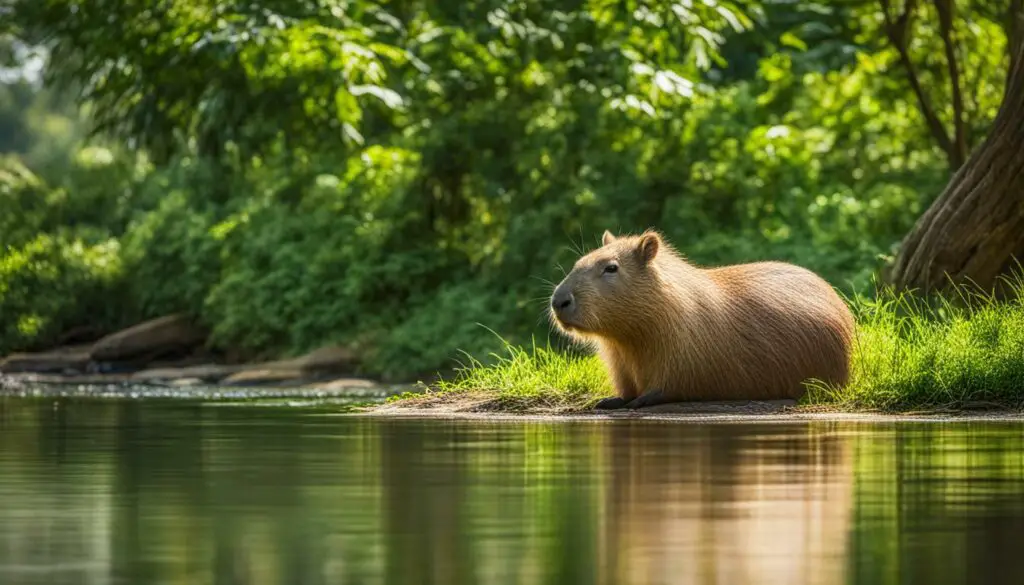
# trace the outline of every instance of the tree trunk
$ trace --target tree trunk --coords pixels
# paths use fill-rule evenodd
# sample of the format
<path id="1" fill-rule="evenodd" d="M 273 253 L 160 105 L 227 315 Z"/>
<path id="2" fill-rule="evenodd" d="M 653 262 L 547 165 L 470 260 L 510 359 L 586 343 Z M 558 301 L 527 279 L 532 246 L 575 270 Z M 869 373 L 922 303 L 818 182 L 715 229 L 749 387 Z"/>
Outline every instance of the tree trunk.
<path id="1" fill-rule="evenodd" d="M 999 276 L 1024 265 L 1024 42 L 1012 53 L 1012 66 L 1002 104 L 988 136 L 971 154 L 967 161 L 954 175 L 944 191 L 923 215 L 903 242 L 889 279 L 896 287 L 928 292 L 944 289 L 951 283 L 973 283 L 998 294 L 1005 293 L 998 285 Z"/>

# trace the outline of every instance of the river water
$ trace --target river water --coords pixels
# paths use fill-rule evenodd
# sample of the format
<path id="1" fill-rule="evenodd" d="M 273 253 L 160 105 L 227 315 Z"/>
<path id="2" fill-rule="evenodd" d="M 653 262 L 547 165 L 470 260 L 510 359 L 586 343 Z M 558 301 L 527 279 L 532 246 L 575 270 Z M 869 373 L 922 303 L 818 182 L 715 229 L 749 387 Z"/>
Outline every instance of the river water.
<path id="1" fill-rule="evenodd" d="M 1024 583 L 1024 425 L 1017 423 L 858 423 L 688 424 L 648 421 L 498 422 L 374 418 L 339 414 L 337 406 L 268 405 L 180 400 L 117 400 L 0 398 L 0 585 L 283 584 L 711 584 L 899 584 Z"/>

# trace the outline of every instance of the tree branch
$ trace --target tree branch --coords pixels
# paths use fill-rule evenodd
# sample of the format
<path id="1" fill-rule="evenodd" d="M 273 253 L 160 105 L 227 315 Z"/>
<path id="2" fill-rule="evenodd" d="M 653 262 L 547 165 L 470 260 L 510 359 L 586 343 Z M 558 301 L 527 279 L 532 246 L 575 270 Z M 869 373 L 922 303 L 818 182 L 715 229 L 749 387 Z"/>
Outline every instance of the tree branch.
<path id="1" fill-rule="evenodd" d="M 988 77 L 989 66 L 987 61 L 983 59 L 980 63 L 979 67 L 973 68 L 973 79 L 970 73 L 971 67 L 965 68 L 963 75 L 963 83 L 966 89 L 964 93 L 965 103 L 965 121 L 968 145 L 975 145 L 976 122 L 981 113 L 980 98 L 983 84 Z M 983 54 L 991 50 L 992 46 L 991 39 L 985 36 L 986 41 L 983 47 L 976 47 L 977 51 Z M 958 54 L 961 61 L 968 63 L 962 44 Z"/>
<path id="2" fill-rule="evenodd" d="M 908 43 L 910 32 L 910 24 L 916 4 L 916 0 L 906 0 L 903 13 L 894 21 L 890 12 L 890 0 L 880 0 L 885 22 L 885 28 L 887 36 L 898 53 L 900 61 L 907 73 L 908 80 L 918 102 L 919 108 L 933 137 L 947 156 L 951 169 L 956 170 L 962 163 L 962 159 L 958 165 L 953 142 L 935 112 L 922 87 L 916 70 L 910 58 L 908 50 Z"/>
<path id="3" fill-rule="evenodd" d="M 967 157 L 968 150 L 966 138 L 966 128 L 964 118 L 964 104 L 960 76 L 953 37 L 953 0 L 933 0 L 938 13 L 940 33 L 944 46 L 950 80 L 954 114 L 954 140 L 950 154 L 950 162 L 954 171 L 963 164 Z"/>
<path id="4" fill-rule="evenodd" d="M 1008 10 L 1006 27 L 1007 43 L 1007 48 L 1010 61 L 1008 71 L 1013 72 L 1020 46 L 1024 41 L 1024 0 L 1011 0 Z"/>
<path id="5" fill-rule="evenodd" d="M 1024 92 L 1024 37 L 1024 11 L 1016 14 L 1016 20 L 1018 33 L 1016 42 L 1009 43 L 1011 68 L 1010 67 L 1004 92 L 1004 99 L 999 111 L 997 118 L 1007 110 L 1022 106 L 1019 102 L 1014 104 L 1011 100 L 1019 99 Z M 1021 1 L 1014 2 L 1019 5 Z"/>

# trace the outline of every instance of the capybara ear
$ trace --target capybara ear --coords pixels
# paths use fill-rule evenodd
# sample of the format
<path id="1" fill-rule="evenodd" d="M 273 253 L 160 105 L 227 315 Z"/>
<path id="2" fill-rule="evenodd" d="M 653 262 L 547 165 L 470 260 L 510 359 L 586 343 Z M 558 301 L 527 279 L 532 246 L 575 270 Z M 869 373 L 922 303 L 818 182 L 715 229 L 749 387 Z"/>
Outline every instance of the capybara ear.
<path id="1" fill-rule="evenodd" d="M 607 245 L 616 240 L 616 238 L 609 230 L 605 230 L 603 234 L 602 241 L 602 245 Z"/>
<path id="2" fill-rule="evenodd" d="M 638 251 L 644 264 L 651 262 L 658 252 L 661 243 L 660 236 L 655 232 L 648 231 L 641 235 L 638 245 Z"/>

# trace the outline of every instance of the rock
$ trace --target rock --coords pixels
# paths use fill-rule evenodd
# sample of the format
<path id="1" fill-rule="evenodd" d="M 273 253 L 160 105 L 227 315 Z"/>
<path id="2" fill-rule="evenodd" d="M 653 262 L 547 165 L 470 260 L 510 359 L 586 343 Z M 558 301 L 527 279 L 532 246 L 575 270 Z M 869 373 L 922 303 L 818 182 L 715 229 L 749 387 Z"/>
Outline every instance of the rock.
<path id="1" fill-rule="evenodd" d="M 319 390 L 332 391 L 342 390 L 371 389 L 379 388 L 379 384 L 371 380 L 356 378 L 341 378 L 320 384 L 314 384 L 309 387 Z"/>
<path id="2" fill-rule="evenodd" d="M 154 368 L 140 371 L 130 374 L 129 378 L 133 381 L 145 382 L 173 380 L 191 377 L 184 372 L 184 368 Z"/>
<path id="3" fill-rule="evenodd" d="M 170 385 L 174 387 L 190 387 L 203 385 L 205 381 L 199 378 L 182 378 L 180 379 L 176 379 L 170 382 Z"/>
<path id="4" fill-rule="evenodd" d="M 15 373 L 17 374 L 4 375 L 2 379 L 23 384 L 48 385 L 118 385 L 128 382 L 127 376 L 121 375 L 82 374 L 66 375 L 39 374 L 33 373 Z"/>
<path id="5" fill-rule="evenodd" d="M 147 369 L 179 369 L 200 366 L 207 366 L 216 362 L 208 356 L 202 356 L 190 355 L 181 359 L 166 360 L 158 359 L 147 362 Z"/>
<path id="6" fill-rule="evenodd" d="M 326 374 L 344 374 L 352 372 L 357 361 L 353 351 L 337 346 L 326 346 L 299 357 L 289 359 L 272 361 L 254 365 L 253 368 L 264 370 L 299 370 L 310 376 L 320 376 Z"/>
<path id="7" fill-rule="evenodd" d="M 234 374 L 221 381 L 221 385 L 228 386 L 280 385 L 293 385 L 301 383 L 306 377 L 305 372 L 297 368 L 255 368 L 242 371 Z"/>
<path id="8" fill-rule="evenodd" d="M 154 368 L 132 373 L 131 380 L 144 382 L 151 381 L 174 381 L 188 379 L 197 379 L 203 382 L 217 382 L 243 370 L 245 366 L 234 366 L 210 364 L 173 368 Z"/>
<path id="9" fill-rule="evenodd" d="M 78 326 L 70 329 L 64 332 L 58 337 L 56 345 L 61 346 L 91 344 L 102 337 L 104 331 L 94 326 Z"/>
<path id="10" fill-rule="evenodd" d="M 7 373 L 32 373 L 59 374 L 80 373 L 85 371 L 90 359 L 89 347 L 74 346 L 46 352 L 34 353 L 18 353 L 10 355 L 0 361 L 0 372 Z"/>
<path id="11" fill-rule="evenodd" d="M 357 360 L 353 352 L 345 348 L 334 346 L 327 346 L 296 358 L 266 362 L 248 366 L 222 380 L 221 384 L 231 386 L 260 385 L 297 385 L 326 377 L 349 373 L 354 369 Z"/>
<path id="12" fill-rule="evenodd" d="M 355 366 L 357 361 L 355 355 L 351 350 L 338 346 L 326 346 L 293 360 L 301 369 L 309 373 L 333 373 L 350 372 Z"/>
<path id="13" fill-rule="evenodd" d="M 171 352 L 192 349 L 204 340 L 204 334 L 184 315 L 176 314 L 145 322 L 102 338 L 92 346 L 91 357 L 97 361 L 110 361 L 133 360 L 144 356 L 153 357 Z"/>

